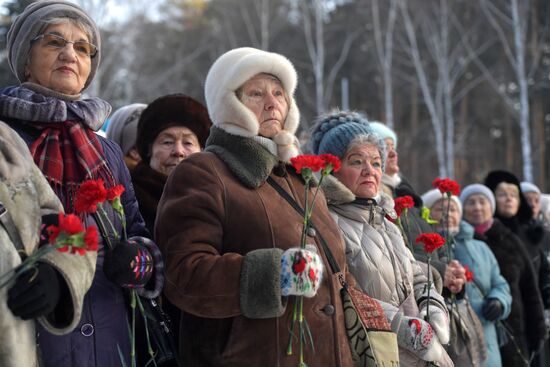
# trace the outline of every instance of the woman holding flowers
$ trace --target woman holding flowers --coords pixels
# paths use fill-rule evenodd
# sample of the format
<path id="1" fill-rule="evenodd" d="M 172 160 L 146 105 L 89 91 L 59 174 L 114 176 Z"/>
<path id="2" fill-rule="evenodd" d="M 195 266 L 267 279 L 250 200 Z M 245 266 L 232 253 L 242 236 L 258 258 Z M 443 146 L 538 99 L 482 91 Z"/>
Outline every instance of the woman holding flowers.
<path id="1" fill-rule="evenodd" d="M 294 66 L 284 56 L 251 48 L 239 48 L 228 51 L 217 59 L 208 72 L 205 87 L 206 102 L 213 125 L 204 151 L 190 156 L 176 167 L 168 179 L 157 212 L 156 237 L 166 259 L 166 280 L 165 293 L 172 303 L 181 309 L 180 342 L 183 365 L 202 366 L 353 366 L 345 330 L 338 277 L 321 269 L 327 266 L 327 260 L 314 230 L 307 231 L 303 239 L 310 247 L 300 249 L 304 219 L 272 185 L 279 187 L 303 208 L 306 196 L 311 209 L 313 188 L 306 194 L 303 178 L 287 163 L 298 154 L 296 132 L 299 122 L 299 112 L 294 99 L 297 77 Z M 335 259 L 346 278 L 343 244 L 320 193 L 312 212 L 312 219 L 330 247 Z M 298 328 L 292 328 L 295 305 L 302 295 L 300 318 L 307 320 L 310 332 L 300 338 Z"/>
<path id="2" fill-rule="evenodd" d="M 317 154 L 330 153 L 342 159 L 342 169 L 328 177 L 323 188 L 328 201 L 329 208 L 345 239 L 347 262 L 351 272 L 362 290 L 370 296 L 380 301 L 393 330 L 398 334 L 400 361 L 402 366 L 428 365 L 432 361 L 444 366 L 453 366 L 451 361 L 441 345 L 449 342 L 449 330 L 447 310 L 443 299 L 428 280 L 405 243 L 400 230 L 387 217 L 396 218 L 393 200 L 390 196 L 378 191 L 385 162 L 385 144 L 370 128 L 367 120 L 359 114 L 346 111 L 336 111 L 319 118 L 311 134 L 311 151 Z M 423 320 L 429 304 L 430 322 Z M 428 300 L 428 287 L 432 296 Z"/>
<path id="3" fill-rule="evenodd" d="M 496 202 L 493 192 L 487 187 L 481 184 L 473 184 L 465 187 L 461 192 L 460 197 L 464 210 L 464 220 L 473 226 L 475 231 L 475 238 L 484 241 L 490 248 L 498 262 L 502 275 L 509 284 L 512 298 L 511 311 L 505 323 L 514 336 L 515 341 L 510 340 L 500 348 L 503 366 L 509 367 L 526 365 L 524 359 L 528 358 L 530 352 L 538 347 L 544 340 L 546 336 L 546 329 L 544 321 L 543 304 L 529 256 L 520 239 L 497 218 L 493 218 L 496 208 Z"/>
<path id="4" fill-rule="evenodd" d="M 92 19 L 77 5 L 63 1 L 50 0 L 32 3 L 16 18 L 7 35 L 7 57 L 11 69 L 22 84 L 0 90 L 0 115 L 26 142 L 33 158 L 62 204 L 67 213 L 77 213 L 84 221 L 86 226 L 97 225 L 92 215 L 78 210 L 75 203 L 84 197 L 76 195 L 82 183 L 88 181 L 110 190 L 122 184 L 126 189 L 120 198 L 126 215 L 127 236 L 147 236 L 121 152 L 116 144 L 95 134 L 100 128 L 111 109 L 108 103 L 98 98 L 82 99 L 80 94 L 92 82 L 101 58 L 99 30 Z M 130 360 L 130 339 L 128 331 L 126 306 L 122 287 L 142 287 L 151 277 L 152 268 L 137 277 L 131 265 L 138 253 L 154 253 L 155 245 L 143 237 L 135 237 L 131 243 L 114 241 L 123 231 L 123 225 L 110 206 L 105 206 L 108 220 L 114 225 L 101 239 L 92 285 L 84 300 L 83 310 L 75 329 L 67 335 L 57 337 L 56 332 L 39 326 L 38 341 L 43 352 L 44 366 L 99 366 L 103 367 L 120 366 L 119 350 L 124 359 Z M 152 297 L 160 292 L 160 278 L 155 278 L 155 289 L 140 288 L 140 293 Z M 82 267 L 82 278 L 86 279 L 87 267 Z M 84 292 L 88 289 L 83 285 L 79 292 Z M 105 244 L 109 238 L 112 249 Z"/>
<path id="5" fill-rule="evenodd" d="M 0 365 L 8 367 L 28 366 L 32 367 L 37 366 L 37 354 L 35 336 L 35 319 L 37 319 L 44 329 L 59 335 L 69 333 L 77 324 L 81 316 L 84 295 L 90 286 L 92 281 L 95 265 L 96 252 L 90 251 L 83 256 L 52 251 L 41 258 L 36 268 L 20 275 L 5 287 L 0 288 Z M 59 201 L 39 170 L 33 162 L 26 145 L 17 134 L 4 123 L 0 121 L 0 204 L 6 211 L 2 216 L 0 227 L 0 275 L 6 274 L 21 264 L 22 259 L 19 255 L 17 241 L 23 246 L 24 256 L 35 254 L 42 239 L 40 238 L 42 218 L 51 218 L 53 223 L 62 209 Z"/>
<path id="6" fill-rule="evenodd" d="M 510 313 L 512 299 L 509 286 L 501 274 L 498 263 L 490 249 L 484 242 L 474 239 L 474 230 L 472 226 L 462 220 L 462 206 L 458 197 L 450 192 L 443 194 L 440 189 L 433 189 L 422 195 L 422 199 L 425 205 L 430 209 L 431 217 L 439 222 L 434 225 L 439 232 L 447 232 L 451 238 L 450 257 L 469 269 L 473 275 L 473 280 L 466 284 L 466 293 L 473 308 L 482 324 L 488 355 L 483 366 L 497 367 L 502 365 L 495 326 L 496 321 L 506 319 Z"/>

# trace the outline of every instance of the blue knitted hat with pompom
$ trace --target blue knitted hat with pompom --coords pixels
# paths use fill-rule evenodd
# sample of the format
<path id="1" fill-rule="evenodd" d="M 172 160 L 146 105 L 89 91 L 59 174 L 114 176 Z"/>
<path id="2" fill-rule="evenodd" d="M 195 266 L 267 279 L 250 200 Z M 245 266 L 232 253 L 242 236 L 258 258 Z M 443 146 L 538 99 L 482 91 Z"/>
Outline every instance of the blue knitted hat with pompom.
<path id="1" fill-rule="evenodd" d="M 383 166 L 385 162 L 385 144 L 372 129 L 366 117 L 359 113 L 350 111 L 333 111 L 318 118 L 315 123 L 310 136 L 310 149 L 313 154 L 332 154 L 342 159 L 348 149 L 351 142 L 357 137 L 363 135 L 363 136 L 374 135 L 376 138 L 380 153 L 383 158 Z"/>

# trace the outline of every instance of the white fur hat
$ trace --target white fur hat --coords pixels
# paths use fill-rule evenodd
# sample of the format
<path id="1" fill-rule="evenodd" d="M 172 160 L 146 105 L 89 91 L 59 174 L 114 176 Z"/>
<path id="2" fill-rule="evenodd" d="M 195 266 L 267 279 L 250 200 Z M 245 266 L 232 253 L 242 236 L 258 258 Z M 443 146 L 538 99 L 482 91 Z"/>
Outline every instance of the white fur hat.
<path id="1" fill-rule="evenodd" d="M 432 208 L 434 204 L 440 200 L 444 199 L 447 197 L 443 195 L 439 189 L 432 189 L 421 196 L 424 206 L 430 209 Z M 458 196 L 452 195 L 451 198 L 456 204 L 461 214 L 462 214 L 462 205 Z"/>
<path id="2" fill-rule="evenodd" d="M 278 158 L 285 161 L 298 154 L 297 140 L 295 134 L 299 124 L 299 112 L 294 99 L 294 94 L 297 83 L 297 74 L 291 62 L 285 57 L 279 54 L 268 52 L 253 48 L 244 47 L 231 50 L 220 56 L 211 67 L 206 78 L 205 87 L 205 97 L 210 117 L 214 125 L 231 134 L 247 137 L 254 137 L 259 135 L 259 124 L 255 116 L 238 98 L 235 92 L 248 80 L 258 74 L 263 73 L 270 74 L 278 78 L 281 82 L 289 101 L 289 111 L 284 124 L 284 129 L 273 138 L 278 147 Z"/>
<path id="3" fill-rule="evenodd" d="M 540 189 L 534 184 L 526 181 L 524 181 L 520 183 L 521 192 L 525 194 L 525 193 L 534 192 L 540 195 L 541 193 Z"/>

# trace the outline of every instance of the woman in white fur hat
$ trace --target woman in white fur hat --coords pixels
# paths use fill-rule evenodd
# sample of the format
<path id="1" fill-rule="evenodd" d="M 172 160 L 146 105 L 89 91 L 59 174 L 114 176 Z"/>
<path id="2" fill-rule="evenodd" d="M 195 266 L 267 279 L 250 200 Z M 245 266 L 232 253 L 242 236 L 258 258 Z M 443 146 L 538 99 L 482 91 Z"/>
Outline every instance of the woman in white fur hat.
<path id="1" fill-rule="evenodd" d="M 303 295 L 297 290 L 281 286 L 285 273 L 281 263 L 298 250 L 303 219 L 266 180 L 271 179 L 299 203 L 305 202 L 303 179 L 286 163 L 299 152 L 295 135 L 299 122 L 299 113 L 294 100 L 297 77 L 293 65 L 284 56 L 251 48 L 240 48 L 226 52 L 215 61 L 207 76 L 205 88 L 206 102 L 213 125 L 204 151 L 193 155 L 179 164 L 168 179 L 157 211 L 156 236 L 167 260 L 165 294 L 182 311 L 180 354 L 184 365 L 233 366 L 298 366 L 298 354 L 287 355 L 292 308 L 288 303 L 287 295 Z M 353 366 L 345 329 L 337 277 L 330 274 L 315 284 L 309 298 L 305 298 L 303 310 L 314 340 L 315 352 L 310 348 L 305 350 L 305 362 L 311 366 Z M 322 197 L 317 200 L 312 219 L 329 245 L 339 267 L 346 273 L 346 260 L 342 240 Z M 305 250 L 314 262 L 327 264 L 321 251 Z M 308 237 L 308 242 L 320 248 L 317 237 Z"/>

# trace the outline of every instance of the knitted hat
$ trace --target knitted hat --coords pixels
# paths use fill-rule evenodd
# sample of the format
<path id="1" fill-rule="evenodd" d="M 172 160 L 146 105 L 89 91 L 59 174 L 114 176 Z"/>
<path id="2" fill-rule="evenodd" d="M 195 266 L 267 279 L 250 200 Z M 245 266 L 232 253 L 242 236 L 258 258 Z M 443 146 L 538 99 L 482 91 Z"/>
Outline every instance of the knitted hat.
<path id="1" fill-rule="evenodd" d="M 550 214 L 550 194 L 541 194 L 541 200 L 540 198 L 541 207 L 541 211 L 544 215 L 548 215 L 549 212 Z"/>
<path id="2" fill-rule="evenodd" d="M 109 119 L 110 121 L 106 133 L 106 137 L 117 143 L 121 148 L 125 155 L 135 146 L 136 142 L 139 117 L 147 105 L 139 103 L 135 103 L 120 108 L 113 113 Z"/>
<path id="3" fill-rule="evenodd" d="M 394 145 L 394 147 L 397 148 L 397 142 L 398 140 L 396 135 L 395 132 L 386 125 L 380 122 L 370 122 L 370 125 L 373 131 L 378 135 L 384 140 L 388 138 L 392 138 Z"/>
<path id="4" fill-rule="evenodd" d="M 384 169 L 386 156 L 385 151 L 385 143 L 378 136 L 374 134 L 366 117 L 359 113 L 350 111 L 340 111 L 336 110 L 327 114 L 319 116 L 315 122 L 311 132 L 311 136 L 309 142 L 309 148 L 313 154 L 323 154 L 327 153 L 332 154 L 342 159 L 347 151 L 351 142 L 358 136 L 372 136 L 378 146 L 382 160 L 382 170 Z"/>
<path id="5" fill-rule="evenodd" d="M 460 196 L 460 200 L 464 206 L 466 201 L 471 195 L 480 194 L 485 196 L 489 200 L 493 214 L 495 213 L 496 207 L 495 198 L 493 193 L 487 186 L 480 184 L 471 184 L 462 189 Z"/>
<path id="6" fill-rule="evenodd" d="M 173 94 L 160 97 L 153 101 L 143 110 L 138 123 L 136 146 L 141 157 L 145 162 L 149 163 L 150 159 L 150 147 L 159 134 L 164 130 L 176 126 L 181 126 L 189 129 L 197 136 L 200 146 L 204 147 L 209 134 L 211 123 L 206 108 L 200 103 L 190 97 L 180 94 Z"/>
<path id="7" fill-rule="evenodd" d="M 421 197 L 423 202 L 426 207 L 430 209 L 440 200 L 446 199 L 446 196 L 443 195 L 439 189 L 432 189 L 425 193 Z M 462 214 L 462 205 L 460 200 L 458 196 L 452 195 L 451 200 L 456 203 L 457 206 L 460 213 Z"/>
<path id="8" fill-rule="evenodd" d="M 519 192 L 520 202 L 518 213 L 516 215 L 521 222 L 526 222 L 532 219 L 532 209 L 529 205 L 522 192 L 519 179 L 513 174 L 507 171 L 501 170 L 490 171 L 485 179 L 484 184 L 495 193 L 496 188 L 500 183 L 505 182 L 517 186 Z"/>
<path id="9" fill-rule="evenodd" d="M 534 184 L 526 181 L 524 181 L 520 183 L 521 192 L 525 194 L 525 193 L 534 192 L 540 195 L 541 193 L 540 189 Z"/>
<path id="10" fill-rule="evenodd" d="M 25 69 L 29 60 L 31 47 L 31 40 L 41 34 L 47 26 L 46 21 L 53 18 L 66 18 L 78 20 L 88 25 L 92 32 L 90 42 L 98 47 L 98 52 L 91 60 L 91 70 L 83 89 L 85 89 L 90 84 L 94 77 L 100 62 L 100 52 L 101 42 L 99 29 L 93 20 L 76 4 L 58 0 L 41 1 L 34 2 L 27 6 L 23 12 L 16 17 L 7 34 L 7 57 L 10 68 L 20 82 L 26 82 Z"/>
<path id="11" fill-rule="evenodd" d="M 281 81 L 283 87 L 288 100 L 289 111 L 284 124 L 284 129 L 271 139 L 278 145 L 278 159 L 285 161 L 298 154 L 297 140 L 295 134 L 299 124 L 299 112 L 294 99 L 294 94 L 297 83 L 297 75 L 293 65 L 287 58 L 281 55 L 252 48 L 245 48 L 232 49 L 220 56 L 211 67 L 206 78 L 205 87 L 205 96 L 209 114 L 214 125 L 231 134 L 247 137 L 254 137 L 259 135 L 259 123 L 255 114 L 239 100 L 235 92 L 247 81 L 258 74 L 263 73 L 272 75 Z"/>

